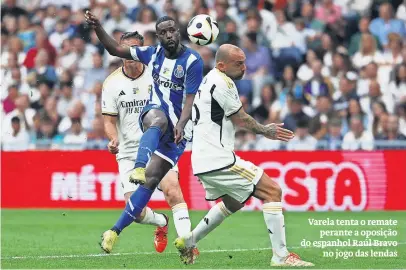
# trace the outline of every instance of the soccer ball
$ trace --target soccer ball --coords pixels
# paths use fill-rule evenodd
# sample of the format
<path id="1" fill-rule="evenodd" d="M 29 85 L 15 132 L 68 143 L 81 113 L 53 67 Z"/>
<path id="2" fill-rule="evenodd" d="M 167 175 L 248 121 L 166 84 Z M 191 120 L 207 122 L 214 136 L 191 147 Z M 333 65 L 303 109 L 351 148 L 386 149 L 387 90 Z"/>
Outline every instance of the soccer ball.
<path id="1" fill-rule="evenodd" d="M 207 45 L 212 43 L 216 40 L 219 33 L 218 23 L 210 16 L 205 14 L 201 14 L 192 18 L 189 23 L 187 27 L 187 31 L 189 39 L 194 43 L 198 45 Z"/>

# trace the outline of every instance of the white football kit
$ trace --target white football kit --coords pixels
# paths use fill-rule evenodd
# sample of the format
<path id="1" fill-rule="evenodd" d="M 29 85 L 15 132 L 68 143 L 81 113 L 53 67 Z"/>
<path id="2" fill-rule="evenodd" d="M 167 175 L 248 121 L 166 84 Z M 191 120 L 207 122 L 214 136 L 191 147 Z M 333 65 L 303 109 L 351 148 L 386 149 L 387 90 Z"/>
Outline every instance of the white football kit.
<path id="1" fill-rule="evenodd" d="M 137 185 L 129 182 L 129 177 L 134 167 L 135 161 L 137 154 L 142 133 L 139 122 L 139 117 L 143 108 L 148 102 L 152 88 L 153 82 L 152 78 L 144 65 L 144 71 L 138 78 L 134 79 L 127 76 L 123 71 L 122 66 L 107 77 L 103 84 L 102 99 L 102 115 L 118 116 L 117 127 L 119 143 L 119 151 L 116 157 L 118 163 L 120 179 L 124 193 L 136 191 Z M 177 171 L 176 165 L 173 170 Z"/>
<path id="2" fill-rule="evenodd" d="M 206 191 L 206 200 L 215 200 L 227 194 L 242 203 L 249 199 L 255 190 L 255 186 L 263 174 L 263 170 L 250 162 L 240 159 L 234 152 L 235 128 L 230 118 L 234 114 L 240 110 L 242 106 L 235 83 L 225 74 L 214 68 L 205 76 L 196 96 L 194 101 L 193 118 L 194 127 L 193 131 L 192 160 L 193 173 L 200 179 Z"/>

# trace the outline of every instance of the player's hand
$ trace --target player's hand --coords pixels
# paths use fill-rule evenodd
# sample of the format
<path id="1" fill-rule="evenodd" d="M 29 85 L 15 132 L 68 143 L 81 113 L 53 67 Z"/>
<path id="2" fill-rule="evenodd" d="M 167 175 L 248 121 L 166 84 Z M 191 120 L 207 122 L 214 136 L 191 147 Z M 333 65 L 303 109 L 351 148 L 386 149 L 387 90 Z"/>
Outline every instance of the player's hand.
<path id="1" fill-rule="evenodd" d="M 108 151 L 113 154 L 117 154 L 119 151 L 118 147 L 119 143 L 120 142 L 116 139 L 112 139 L 108 144 Z"/>
<path id="2" fill-rule="evenodd" d="M 175 138 L 174 142 L 177 144 L 179 144 L 182 140 L 183 139 L 184 127 L 180 124 L 179 123 L 175 126 L 174 133 L 174 140 Z"/>
<path id="3" fill-rule="evenodd" d="M 292 139 L 294 138 L 294 133 L 291 131 L 282 127 L 284 125 L 283 123 L 277 124 L 273 123 L 265 126 L 266 130 L 266 133 L 263 135 L 266 137 L 273 140 L 279 140 L 287 142 Z"/>
<path id="4" fill-rule="evenodd" d="M 85 16 L 86 23 L 90 25 L 93 29 L 94 28 L 101 26 L 99 19 L 95 16 L 88 10 L 86 11 L 84 16 Z"/>

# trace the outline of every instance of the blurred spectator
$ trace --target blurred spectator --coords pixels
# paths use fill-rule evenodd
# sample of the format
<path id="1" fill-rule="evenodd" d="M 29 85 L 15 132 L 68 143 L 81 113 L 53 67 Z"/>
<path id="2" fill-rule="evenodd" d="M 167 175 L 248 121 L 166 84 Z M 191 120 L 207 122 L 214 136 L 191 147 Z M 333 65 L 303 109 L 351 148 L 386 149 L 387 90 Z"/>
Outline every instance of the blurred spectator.
<path id="1" fill-rule="evenodd" d="M 372 81 L 369 86 L 369 91 L 368 95 L 361 98 L 360 102 L 363 109 L 365 111 L 369 112 L 374 101 L 382 101 L 385 105 L 386 108 L 389 113 L 393 113 L 394 109 L 394 104 L 393 100 L 392 95 L 388 93 L 384 94 L 382 93 L 379 82 L 375 81 Z"/>
<path id="2" fill-rule="evenodd" d="M 102 82 L 108 76 L 107 71 L 103 66 L 103 60 L 101 55 L 97 52 L 94 52 L 92 58 L 93 66 L 92 68 L 85 71 L 83 88 L 86 92 L 87 91 L 91 90 L 97 82 Z"/>
<path id="3" fill-rule="evenodd" d="M 334 0 L 322 0 L 321 3 L 317 9 L 316 7 L 315 18 L 316 18 L 326 24 L 330 24 L 331 25 L 338 22 L 339 19 L 340 21 L 341 15 L 341 8 L 332 1 Z"/>
<path id="4" fill-rule="evenodd" d="M 87 149 L 107 149 L 107 145 L 109 141 L 106 136 L 104 130 L 104 126 L 102 117 L 98 116 L 93 120 L 92 125 L 92 131 L 88 132 L 87 137 Z"/>
<path id="5" fill-rule="evenodd" d="M 342 134 L 346 134 L 349 131 L 350 127 L 350 121 L 353 116 L 356 116 L 361 118 L 362 122 L 364 128 L 370 130 L 368 129 L 369 125 L 369 118 L 367 114 L 362 110 L 361 105 L 359 99 L 353 98 L 351 98 L 348 103 L 348 109 L 345 116 L 342 116 L 342 128 L 341 130 Z"/>
<path id="6" fill-rule="evenodd" d="M 325 148 L 329 149 L 330 150 L 340 150 L 342 144 L 343 138 L 341 130 L 342 124 L 340 119 L 338 118 L 332 118 L 334 119 L 329 119 L 328 126 L 328 133 L 324 136 L 320 142 L 321 143 L 325 143 Z"/>
<path id="7" fill-rule="evenodd" d="M 51 120 L 53 127 L 57 127 L 60 123 L 62 119 L 62 114 L 59 113 L 57 109 L 57 101 L 55 97 L 50 97 L 46 100 L 44 108 L 40 110 L 40 116 L 42 119 L 46 118 Z M 54 129 L 54 133 L 52 134 L 53 136 L 57 135 L 57 131 L 58 130 Z"/>
<path id="8" fill-rule="evenodd" d="M 34 47 L 29 50 L 28 49 L 27 55 L 24 61 L 24 65 L 27 69 L 31 69 L 34 68 L 35 64 L 35 59 L 38 53 L 41 49 L 44 49 L 48 54 L 47 65 L 51 65 L 54 66 L 55 64 L 56 56 L 57 54 L 55 49 L 51 44 L 48 39 L 46 32 L 42 30 L 38 30 L 36 33 L 35 40 L 35 47 Z"/>
<path id="9" fill-rule="evenodd" d="M 18 32 L 17 36 L 23 43 L 24 50 L 25 52 L 35 46 L 35 33 L 31 26 L 31 23 L 28 16 L 26 15 L 20 15 L 18 18 Z"/>
<path id="10" fill-rule="evenodd" d="M 17 0 L 4 0 L 3 2 L 2 0 L 1 13 L 1 19 L 3 22 L 3 18 L 7 15 L 15 17 L 19 17 L 21 15 L 25 15 L 27 14 L 26 10 L 25 10 L 21 8 L 16 5 Z"/>
<path id="11" fill-rule="evenodd" d="M 4 113 L 8 113 L 14 110 L 16 106 L 15 103 L 16 98 L 17 98 L 19 93 L 18 88 L 16 85 L 10 85 L 8 88 L 8 94 L 6 98 L 2 101 Z"/>
<path id="12" fill-rule="evenodd" d="M 399 117 L 395 115 L 391 114 L 393 115 L 389 115 L 388 120 L 387 130 L 386 134 L 378 134 L 376 137 L 377 140 L 384 140 L 388 141 L 399 140 L 406 140 L 406 136 L 400 133 L 399 128 Z"/>
<path id="13" fill-rule="evenodd" d="M 103 25 L 104 28 L 109 35 L 111 35 L 115 29 L 120 29 L 125 31 L 128 29 L 132 29 L 131 22 L 131 20 L 126 17 L 124 13 L 123 13 L 120 5 L 118 4 L 113 4 L 115 5 L 111 6 L 110 13 L 110 19 L 106 20 L 106 21 Z"/>
<path id="14" fill-rule="evenodd" d="M 37 77 L 41 77 L 48 81 L 55 83 L 56 83 L 57 79 L 57 77 L 56 72 L 54 67 L 49 65 L 49 57 L 48 52 L 44 49 L 40 49 L 37 54 L 34 60 L 35 65 L 31 71 L 35 72 L 37 75 Z"/>
<path id="15" fill-rule="evenodd" d="M 2 131 L 11 133 L 10 132 L 11 123 L 11 119 L 14 117 L 19 117 L 20 119 L 20 125 L 22 130 L 28 130 L 32 127 L 33 123 L 33 118 L 35 114 L 35 110 L 31 108 L 29 108 L 29 100 L 27 95 L 19 95 L 15 100 L 15 107 L 12 111 L 8 112 L 3 120 L 2 127 L 3 127 Z"/>
<path id="16" fill-rule="evenodd" d="M 358 29 L 359 31 L 351 36 L 350 44 L 349 47 L 348 52 L 352 57 L 359 49 L 359 47 L 361 43 L 361 38 L 363 34 L 370 34 L 369 27 L 370 22 L 370 18 L 368 17 L 362 17 L 359 21 Z M 375 39 L 377 48 L 380 48 L 379 39 L 375 36 L 372 37 Z"/>
<path id="17" fill-rule="evenodd" d="M 266 84 L 262 87 L 261 96 L 261 103 L 250 112 L 250 115 L 259 122 L 262 123 L 271 123 L 270 119 L 269 118 L 271 113 L 272 107 L 273 107 L 277 97 L 275 89 L 273 85 L 271 84 Z"/>
<path id="18" fill-rule="evenodd" d="M 46 117 L 40 119 L 40 126 L 39 130 L 36 135 L 32 140 L 33 147 L 37 149 L 58 149 L 63 140 L 63 136 L 60 134 L 55 135 L 56 133 L 56 128 L 53 124 L 53 122 L 50 118 Z"/>
<path id="19" fill-rule="evenodd" d="M 287 143 L 286 149 L 290 151 L 312 151 L 316 150 L 317 146 L 317 140 L 309 134 L 308 121 L 308 119 L 303 118 L 298 120 L 297 124 L 297 128 L 295 132 L 295 137 Z"/>
<path id="20" fill-rule="evenodd" d="M 402 101 L 406 101 L 406 63 L 402 63 L 401 65 L 397 66 L 395 70 L 394 69 L 395 76 L 394 80 L 392 80 L 389 86 L 389 90 L 390 92 L 393 96 L 395 100 Z"/>
<path id="21" fill-rule="evenodd" d="M 304 113 L 303 108 L 302 100 L 300 99 L 292 98 L 289 108 L 289 112 L 286 116 L 283 121 L 284 125 L 284 128 L 294 131 L 296 130 L 298 121 L 302 119 L 302 123 L 306 122 L 307 124 L 309 120 L 309 116 Z"/>
<path id="22" fill-rule="evenodd" d="M 155 29 L 152 31 L 146 31 L 144 34 L 144 46 L 155 46 L 157 43 L 157 39 Z M 201 48 L 205 48 L 207 47 L 203 47 Z"/>
<path id="23" fill-rule="evenodd" d="M 312 105 L 310 106 L 315 106 L 317 97 L 322 95 L 325 96 L 330 96 L 333 94 L 334 90 L 331 83 L 328 79 L 323 77 L 322 72 L 322 68 L 323 66 L 321 60 L 315 60 L 312 64 L 311 69 L 312 67 L 312 72 L 313 76 L 309 81 L 304 84 L 303 89 L 304 96 L 306 103 Z"/>
<path id="24" fill-rule="evenodd" d="M 81 119 L 79 118 L 72 118 L 71 121 L 71 127 L 65 136 L 63 140 L 65 150 L 81 150 L 85 149 L 85 145 L 87 141 L 87 135 L 83 128 L 81 124 Z"/>
<path id="25" fill-rule="evenodd" d="M 379 18 L 375 18 L 371 23 L 369 27 L 371 33 L 378 37 L 381 44 L 386 48 L 388 44 L 388 33 L 398 33 L 402 37 L 406 37 L 405 23 L 400 20 L 393 18 L 393 9 L 391 3 L 382 3 L 379 8 Z"/>
<path id="26" fill-rule="evenodd" d="M 80 123 L 82 128 L 83 127 L 86 129 L 90 128 L 90 124 L 88 119 L 86 116 L 86 112 L 84 104 L 79 100 L 75 100 L 73 104 L 68 110 L 67 116 L 63 117 L 63 118 L 58 127 L 58 133 L 64 134 L 71 128 L 72 124 L 72 119 L 81 119 Z"/>
<path id="27" fill-rule="evenodd" d="M 148 31 L 155 31 L 155 26 L 157 19 L 157 17 L 153 9 L 149 7 L 144 7 L 139 10 L 137 17 L 137 21 L 131 27 L 132 31 L 137 31 L 142 35 L 143 35 Z M 126 29 L 128 28 L 124 28 L 122 29 Z"/>
<path id="28" fill-rule="evenodd" d="M 404 0 L 402 4 L 398 7 L 396 15 L 396 18 L 404 21 L 405 24 L 406 22 L 406 0 Z"/>
<path id="29" fill-rule="evenodd" d="M 72 106 L 75 100 L 73 96 L 73 94 L 72 85 L 69 83 L 62 83 L 60 87 L 61 87 L 61 92 L 62 94 L 59 99 L 57 103 L 57 110 L 58 114 L 64 117 L 67 116 L 68 109 Z"/>
<path id="30" fill-rule="evenodd" d="M 322 138 L 326 135 L 327 131 L 328 122 L 333 118 L 334 114 L 333 110 L 332 109 L 332 102 L 330 96 L 321 95 L 317 97 L 316 108 L 316 112 L 315 116 L 310 119 L 309 124 L 309 132 L 312 136 L 318 140 Z"/>
<path id="31" fill-rule="evenodd" d="M 29 146 L 29 136 L 27 131 L 22 129 L 21 130 L 20 118 L 16 116 L 14 116 L 11 120 L 11 125 L 12 131 L 10 132 L 5 133 L 5 134 L 2 140 L 3 146 L 2 150 L 5 151 L 23 151 L 28 150 Z"/>
<path id="32" fill-rule="evenodd" d="M 354 151 L 359 150 L 374 150 L 374 139 L 372 133 L 365 130 L 362 123 L 362 119 L 358 116 L 353 116 L 350 120 L 350 131 L 344 136 L 343 141 L 342 150 L 350 150 Z"/>
<path id="33" fill-rule="evenodd" d="M 227 14 L 227 9 L 229 8 L 228 1 L 226 0 L 215 0 L 215 5 L 214 10 L 215 14 L 214 18 L 215 18 L 218 24 L 219 28 L 219 34 L 217 38 L 216 43 L 219 45 L 225 44 L 228 38 L 227 34 L 226 27 L 228 23 L 233 21 Z"/>
<path id="34" fill-rule="evenodd" d="M 40 96 L 39 99 L 31 104 L 31 107 L 36 110 L 39 110 L 43 108 L 48 97 L 50 97 L 52 90 L 53 92 L 54 83 L 45 79 L 41 79 L 38 83 L 38 88 Z"/>
<path id="35" fill-rule="evenodd" d="M 361 38 L 359 50 L 356 52 L 352 59 L 352 62 L 354 66 L 358 69 L 360 69 L 372 62 L 379 63 L 383 63 L 383 56 L 378 50 L 376 41 L 372 34 L 366 33 L 361 35 Z"/>
<path id="36" fill-rule="evenodd" d="M 358 77 L 356 73 L 354 72 L 347 72 L 340 80 L 339 85 L 339 89 L 333 94 L 334 106 L 334 110 L 339 112 L 346 111 L 348 108 L 348 104 L 349 100 L 353 98 L 357 99 L 358 97 L 357 93 L 356 92 L 356 84 Z"/>
<path id="37" fill-rule="evenodd" d="M 385 132 L 385 125 L 387 121 L 388 115 L 388 113 L 385 104 L 381 101 L 375 101 L 372 105 L 372 114 L 373 120 L 370 126 L 370 130 L 372 130 L 373 135 L 376 136 L 380 133 Z"/>
<path id="38" fill-rule="evenodd" d="M 56 22 L 55 29 L 55 31 L 50 35 L 49 40 L 51 44 L 55 49 L 60 50 L 62 45 L 63 41 L 69 38 L 70 37 L 70 33 L 67 30 L 66 23 L 62 20 L 58 20 L 60 21 Z"/>
<path id="39" fill-rule="evenodd" d="M 247 33 L 243 39 L 243 44 L 242 48 L 246 56 L 246 69 L 244 78 L 253 80 L 253 103 L 255 107 L 260 101 L 260 96 L 261 86 L 266 78 L 270 78 L 268 74 L 272 74 L 271 65 L 271 58 L 268 49 L 264 47 L 257 44 L 257 33 Z"/>

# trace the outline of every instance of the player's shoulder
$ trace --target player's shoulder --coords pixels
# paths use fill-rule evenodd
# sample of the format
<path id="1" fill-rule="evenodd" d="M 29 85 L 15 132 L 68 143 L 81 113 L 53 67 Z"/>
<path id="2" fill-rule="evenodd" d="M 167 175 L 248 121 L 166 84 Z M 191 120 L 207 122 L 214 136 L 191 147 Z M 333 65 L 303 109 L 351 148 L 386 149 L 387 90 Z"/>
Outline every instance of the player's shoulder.
<path id="1" fill-rule="evenodd" d="M 113 85 L 116 81 L 122 77 L 122 67 L 120 67 L 114 71 L 104 80 L 103 84 L 103 88 L 106 88 L 113 83 Z"/>
<path id="2" fill-rule="evenodd" d="M 199 62 L 203 64 L 203 60 L 198 52 L 193 49 L 189 47 L 186 47 L 186 50 L 183 56 L 187 61 L 187 62 L 189 65 L 189 66 L 194 63 L 199 63 Z"/>
<path id="3" fill-rule="evenodd" d="M 206 75 L 208 80 L 210 80 L 211 83 L 216 84 L 216 86 L 223 88 L 226 90 L 231 90 L 236 89 L 236 86 L 233 80 L 225 74 L 217 69 L 218 68 L 214 68 Z"/>

